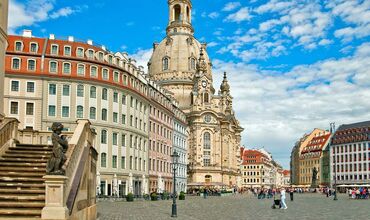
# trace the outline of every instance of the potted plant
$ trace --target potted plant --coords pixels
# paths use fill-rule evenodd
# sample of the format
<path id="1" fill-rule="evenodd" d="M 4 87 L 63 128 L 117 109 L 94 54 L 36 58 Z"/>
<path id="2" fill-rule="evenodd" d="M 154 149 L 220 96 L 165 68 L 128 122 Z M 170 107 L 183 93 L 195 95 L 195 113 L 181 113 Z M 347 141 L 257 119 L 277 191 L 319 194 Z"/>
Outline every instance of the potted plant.
<path id="1" fill-rule="evenodd" d="M 179 196 L 179 200 L 185 200 L 185 193 L 182 191 L 181 191 Z"/>
<path id="2" fill-rule="evenodd" d="M 132 193 L 128 193 L 126 197 L 126 201 L 129 202 L 133 202 L 134 200 L 134 195 Z"/>
<path id="3" fill-rule="evenodd" d="M 153 193 L 149 196 L 151 197 L 151 201 L 157 201 L 157 194 L 155 193 Z"/>

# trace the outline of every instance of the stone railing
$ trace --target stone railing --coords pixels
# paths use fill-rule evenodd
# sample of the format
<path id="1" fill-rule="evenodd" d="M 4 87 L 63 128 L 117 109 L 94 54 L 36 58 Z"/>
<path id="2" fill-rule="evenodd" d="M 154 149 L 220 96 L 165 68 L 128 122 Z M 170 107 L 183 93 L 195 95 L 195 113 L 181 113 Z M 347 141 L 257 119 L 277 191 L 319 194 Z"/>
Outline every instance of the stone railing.
<path id="1" fill-rule="evenodd" d="M 51 138 L 52 132 L 50 131 L 40 131 L 29 129 L 25 129 L 23 130 L 19 130 L 18 135 L 18 139 L 20 143 L 36 145 L 52 145 Z M 73 132 L 64 132 L 61 134 L 67 136 L 67 140 L 69 140 L 72 138 L 73 134 Z"/>
<path id="2" fill-rule="evenodd" d="M 45 206 L 42 212 L 42 219 L 87 219 L 92 220 L 97 218 L 96 201 L 96 163 L 98 154 L 94 148 L 95 133 L 91 129 L 89 120 L 77 120 L 78 124 L 71 138 L 68 142 L 68 149 L 66 153 L 67 160 L 63 167 L 65 170 L 65 176 L 60 176 L 50 175 L 44 176 L 46 188 L 46 197 Z"/>
<path id="3" fill-rule="evenodd" d="M 17 119 L 13 118 L 3 118 L 2 116 L 0 124 L 0 156 L 12 145 L 17 141 L 18 133 L 18 126 L 19 122 Z"/>

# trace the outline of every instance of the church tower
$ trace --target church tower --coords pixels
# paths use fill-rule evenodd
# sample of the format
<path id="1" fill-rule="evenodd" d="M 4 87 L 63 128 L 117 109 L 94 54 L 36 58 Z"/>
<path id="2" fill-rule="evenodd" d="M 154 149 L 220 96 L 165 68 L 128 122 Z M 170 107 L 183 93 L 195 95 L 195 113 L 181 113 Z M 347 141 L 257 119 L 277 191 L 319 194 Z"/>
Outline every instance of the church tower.
<path id="1" fill-rule="evenodd" d="M 153 54 L 148 64 L 149 77 L 171 93 L 178 102 L 181 109 L 186 113 L 188 125 L 188 183 L 202 183 L 215 186 L 228 185 L 235 185 L 240 174 L 239 168 L 241 132 L 243 131 L 232 109 L 232 97 L 230 93 L 231 89 L 227 79 L 226 72 L 220 89 L 217 93 L 213 85 L 212 64 L 207 53 L 207 45 L 198 41 L 194 36 L 191 13 L 192 9 L 192 4 L 190 0 L 168 0 L 169 14 L 169 20 L 165 38 L 159 43 L 153 43 Z"/>

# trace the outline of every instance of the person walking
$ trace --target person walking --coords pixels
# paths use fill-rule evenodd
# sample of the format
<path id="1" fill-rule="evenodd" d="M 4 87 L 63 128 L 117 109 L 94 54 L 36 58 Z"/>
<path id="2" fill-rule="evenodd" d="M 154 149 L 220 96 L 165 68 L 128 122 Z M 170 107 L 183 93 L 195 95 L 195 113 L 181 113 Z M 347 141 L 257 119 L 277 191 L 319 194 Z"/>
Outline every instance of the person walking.
<path id="1" fill-rule="evenodd" d="M 293 196 L 294 192 L 293 188 L 290 188 L 289 194 L 290 192 L 290 198 L 292 202 L 293 200 Z"/>
<path id="2" fill-rule="evenodd" d="M 281 195 L 281 209 L 286 209 L 288 208 L 285 201 L 286 197 L 286 192 L 284 188 L 282 188 L 280 193 Z"/>

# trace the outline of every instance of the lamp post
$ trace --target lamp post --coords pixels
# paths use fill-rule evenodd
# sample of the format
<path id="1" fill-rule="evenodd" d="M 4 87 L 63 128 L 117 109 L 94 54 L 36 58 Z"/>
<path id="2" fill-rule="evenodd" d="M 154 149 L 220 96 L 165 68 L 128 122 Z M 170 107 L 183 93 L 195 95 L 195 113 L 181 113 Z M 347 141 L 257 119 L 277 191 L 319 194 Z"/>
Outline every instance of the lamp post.
<path id="1" fill-rule="evenodd" d="M 176 173 L 178 161 L 179 155 L 176 151 L 175 149 L 172 155 L 171 155 L 173 162 L 173 197 L 172 212 L 171 217 L 177 217 L 177 213 L 176 196 Z"/>
<path id="2" fill-rule="evenodd" d="M 334 199 L 333 199 L 334 201 L 338 200 L 337 197 L 337 156 L 338 152 L 337 151 L 333 151 L 334 159 L 334 182 L 335 188 Z M 331 144 L 334 144 L 332 143 L 335 132 L 335 123 L 333 122 L 334 123 L 330 123 L 331 131 L 333 135 L 332 134 Z M 335 152 L 335 156 L 334 154 Z"/>

